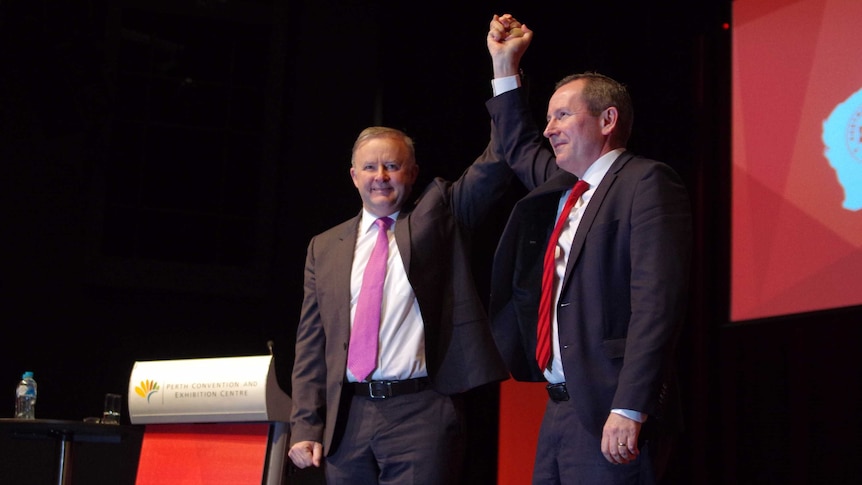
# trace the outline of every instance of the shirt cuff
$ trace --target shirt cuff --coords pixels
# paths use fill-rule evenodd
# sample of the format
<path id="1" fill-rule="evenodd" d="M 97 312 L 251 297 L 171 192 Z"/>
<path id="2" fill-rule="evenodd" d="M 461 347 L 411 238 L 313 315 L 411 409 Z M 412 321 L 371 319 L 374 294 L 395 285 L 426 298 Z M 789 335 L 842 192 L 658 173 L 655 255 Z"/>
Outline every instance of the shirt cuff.
<path id="1" fill-rule="evenodd" d="M 647 421 L 648 415 L 637 411 L 625 409 L 612 409 L 611 412 L 617 414 L 621 415 L 628 418 L 638 422 L 643 423 Z"/>
<path id="2" fill-rule="evenodd" d="M 516 89 L 521 86 L 520 75 L 513 75 L 500 78 L 496 78 L 492 79 L 492 89 L 495 97 L 509 91 Z"/>

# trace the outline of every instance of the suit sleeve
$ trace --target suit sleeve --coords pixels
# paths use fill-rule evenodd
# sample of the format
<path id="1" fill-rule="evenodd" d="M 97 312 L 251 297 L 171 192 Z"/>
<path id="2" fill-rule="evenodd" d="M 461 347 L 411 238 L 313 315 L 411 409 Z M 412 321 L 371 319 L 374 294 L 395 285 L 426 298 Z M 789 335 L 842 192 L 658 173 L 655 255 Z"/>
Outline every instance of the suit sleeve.
<path id="1" fill-rule="evenodd" d="M 553 152 L 549 149 L 525 99 L 525 89 L 519 88 L 494 97 L 487 101 L 486 106 L 492 119 L 492 134 L 491 138 L 495 151 L 499 152 L 528 191 L 532 190 L 543 183 L 559 170 Z"/>
<path id="2" fill-rule="evenodd" d="M 290 421 L 291 430 L 290 445 L 300 441 L 312 441 L 323 442 L 326 402 L 325 398 L 326 376 L 326 368 L 324 357 L 326 340 L 319 312 L 315 273 L 314 238 L 308 246 L 304 275 L 304 296 L 296 338 L 296 356 L 292 373 L 292 409 Z"/>
<path id="3" fill-rule="evenodd" d="M 483 151 L 455 182 L 448 184 L 438 178 L 436 186 L 447 185 L 447 195 L 452 213 L 460 225 L 470 231 L 474 230 L 485 221 L 497 202 L 502 199 L 512 180 L 513 174 L 499 151 L 495 149 L 495 144 L 493 138 Z"/>
<path id="4" fill-rule="evenodd" d="M 691 217 L 689 200 L 683 184 L 676 173 L 665 164 L 655 164 L 652 169 L 644 172 L 636 186 L 631 221 L 631 238 L 629 248 L 631 260 L 631 315 L 629 321 L 625 355 L 613 406 L 641 411 L 650 414 L 654 413 L 664 377 L 663 372 L 669 364 L 686 310 L 691 248 Z"/>

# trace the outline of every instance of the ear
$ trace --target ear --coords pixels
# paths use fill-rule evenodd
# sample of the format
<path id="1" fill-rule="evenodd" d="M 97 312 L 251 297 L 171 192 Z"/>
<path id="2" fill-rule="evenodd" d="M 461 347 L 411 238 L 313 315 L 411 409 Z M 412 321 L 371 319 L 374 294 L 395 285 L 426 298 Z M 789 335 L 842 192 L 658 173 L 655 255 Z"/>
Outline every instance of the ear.
<path id="1" fill-rule="evenodd" d="M 354 185 L 358 188 L 359 188 L 359 184 L 357 180 L 355 169 L 352 165 L 350 169 L 349 168 L 349 173 Z"/>
<path id="2" fill-rule="evenodd" d="M 600 118 L 600 122 L 602 127 L 602 133 L 607 136 L 611 135 L 614 130 L 619 117 L 619 113 L 617 107 L 612 106 L 605 109 L 602 113 Z"/>

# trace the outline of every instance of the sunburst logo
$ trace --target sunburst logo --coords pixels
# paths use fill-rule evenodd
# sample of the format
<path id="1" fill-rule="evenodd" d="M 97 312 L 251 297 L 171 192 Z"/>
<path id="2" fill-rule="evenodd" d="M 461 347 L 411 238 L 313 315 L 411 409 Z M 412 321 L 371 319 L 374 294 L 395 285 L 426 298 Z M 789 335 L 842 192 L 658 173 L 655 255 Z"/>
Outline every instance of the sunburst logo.
<path id="1" fill-rule="evenodd" d="M 139 385 L 135 387 L 135 393 L 141 397 L 147 399 L 147 402 L 149 402 L 151 396 L 159 390 L 159 386 L 158 383 L 152 380 L 145 380 L 141 381 Z"/>

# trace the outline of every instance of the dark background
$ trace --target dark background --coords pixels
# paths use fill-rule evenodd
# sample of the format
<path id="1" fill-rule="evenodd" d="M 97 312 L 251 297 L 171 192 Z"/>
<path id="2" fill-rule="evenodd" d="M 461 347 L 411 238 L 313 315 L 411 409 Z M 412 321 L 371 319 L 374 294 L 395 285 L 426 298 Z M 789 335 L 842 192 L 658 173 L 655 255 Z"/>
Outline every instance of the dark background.
<path id="1" fill-rule="evenodd" d="M 555 80 L 573 72 L 596 69 L 629 85 L 637 114 L 630 150 L 670 163 L 687 181 L 696 214 L 696 240 L 690 316 L 680 357 L 687 428 L 668 483 L 848 483 L 859 477 L 855 441 L 862 431 L 862 373 L 856 359 L 862 330 L 860 307 L 729 325 L 728 321 L 730 45 L 730 1 L 463 2 L 215 0 L 0 1 L 0 6 L 0 192 L 3 198 L 2 341 L 0 368 L 7 386 L 7 417 L 12 415 L 14 386 L 24 370 L 33 370 L 39 385 L 38 418 L 75 420 L 100 414 L 105 392 L 126 393 L 134 361 L 264 354 L 273 341 L 280 385 L 289 393 L 293 338 L 301 301 L 305 247 L 311 236 L 356 214 L 361 204 L 348 175 L 350 148 L 360 129 L 379 123 L 403 129 L 415 138 L 423 186 L 435 175 L 455 179 L 487 142 L 491 68 L 484 40 L 492 14 L 511 12 L 537 32 L 524 64 L 537 119 L 541 120 Z M 494 483 L 496 470 L 496 389 L 492 386 L 468 395 L 473 423 L 469 483 Z M 488 266 L 507 207 L 503 207 L 477 240 L 475 263 L 481 289 L 487 287 Z M 316 475 L 304 473 L 295 481 L 316 481 Z"/>

